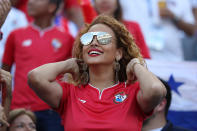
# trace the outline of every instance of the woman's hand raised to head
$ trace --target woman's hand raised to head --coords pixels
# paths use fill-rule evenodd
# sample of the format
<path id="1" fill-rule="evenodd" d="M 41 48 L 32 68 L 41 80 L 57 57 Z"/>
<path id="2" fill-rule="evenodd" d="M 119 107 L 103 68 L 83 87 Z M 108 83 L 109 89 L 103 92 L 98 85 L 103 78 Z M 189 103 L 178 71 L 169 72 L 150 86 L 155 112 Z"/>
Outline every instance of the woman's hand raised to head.
<path id="1" fill-rule="evenodd" d="M 71 73 L 74 80 L 75 81 L 77 81 L 79 78 L 79 71 L 80 71 L 82 67 L 81 66 L 83 63 L 83 61 L 75 58 L 72 58 L 67 60 L 68 64 L 67 62 L 68 66 L 67 67 L 69 66 L 69 72 L 65 72 L 67 73 Z"/>
<path id="2" fill-rule="evenodd" d="M 127 83 L 134 83 L 137 79 L 134 69 L 134 67 L 136 64 L 140 64 L 141 65 L 139 60 L 136 58 L 132 58 L 134 59 L 131 59 L 127 66 L 126 70 L 127 76 Z"/>

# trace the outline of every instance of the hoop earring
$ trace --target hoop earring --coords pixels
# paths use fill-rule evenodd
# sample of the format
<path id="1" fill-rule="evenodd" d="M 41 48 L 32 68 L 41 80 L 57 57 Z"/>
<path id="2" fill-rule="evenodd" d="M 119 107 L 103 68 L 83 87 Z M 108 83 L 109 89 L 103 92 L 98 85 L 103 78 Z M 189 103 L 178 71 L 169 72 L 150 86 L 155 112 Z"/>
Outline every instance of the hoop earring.
<path id="1" fill-rule="evenodd" d="M 119 76 L 120 66 L 119 61 L 115 60 L 114 66 L 115 72 L 115 81 L 116 83 L 119 82 Z"/>

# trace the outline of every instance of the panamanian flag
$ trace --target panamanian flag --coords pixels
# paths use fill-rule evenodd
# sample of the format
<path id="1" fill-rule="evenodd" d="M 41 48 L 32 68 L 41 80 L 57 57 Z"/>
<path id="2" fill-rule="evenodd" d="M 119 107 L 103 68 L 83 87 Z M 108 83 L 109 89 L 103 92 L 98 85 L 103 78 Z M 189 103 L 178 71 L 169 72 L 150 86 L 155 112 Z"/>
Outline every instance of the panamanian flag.
<path id="1" fill-rule="evenodd" d="M 170 120 L 173 124 L 190 129 L 194 131 L 197 131 L 197 62 L 174 62 L 160 61 L 146 60 L 148 68 L 148 69 L 156 75 L 167 81 L 171 88 L 172 92 L 172 100 L 170 108 L 168 115 L 168 120 Z"/>

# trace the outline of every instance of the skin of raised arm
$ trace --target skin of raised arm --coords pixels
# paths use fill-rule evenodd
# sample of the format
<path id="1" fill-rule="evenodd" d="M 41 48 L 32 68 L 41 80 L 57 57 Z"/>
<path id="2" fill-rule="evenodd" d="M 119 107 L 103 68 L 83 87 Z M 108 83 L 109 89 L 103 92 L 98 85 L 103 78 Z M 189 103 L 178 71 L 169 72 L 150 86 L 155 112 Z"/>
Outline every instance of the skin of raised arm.
<path id="1" fill-rule="evenodd" d="M 156 76 L 145 68 L 144 66 L 138 63 L 134 63 L 132 58 L 132 60 L 128 63 L 127 68 L 127 75 L 128 81 L 132 81 L 130 80 L 134 78 L 132 77 L 135 76 L 139 82 L 140 86 L 140 89 L 137 95 L 137 100 L 143 112 L 148 113 L 164 98 L 166 94 L 166 90 L 164 86 Z M 135 59 L 137 59 L 136 57 Z"/>
<path id="2" fill-rule="evenodd" d="M 61 74 L 70 73 L 75 77 L 78 71 L 78 66 L 75 58 L 70 58 L 72 59 L 68 59 L 68 60 L 55 63 L 51 63 L 43 65 L 37 68 L 36 68 L 28 73 L 28 83 L 31 88 L 35 91 L 37 95 L 52 107 L 54 108 L 58 108 L 62 95 L 62 89 L 60 85 L 56 82 L 56 77 Z"/>
<path id="3" fill-rule="evenodd" d="M 9 127 L 9 123 L 7 121 L 7 117 L 6 117 L 4 108 L 0 105 L 0 131 L 6 131 L 7 127 L 8 125 Z"/>

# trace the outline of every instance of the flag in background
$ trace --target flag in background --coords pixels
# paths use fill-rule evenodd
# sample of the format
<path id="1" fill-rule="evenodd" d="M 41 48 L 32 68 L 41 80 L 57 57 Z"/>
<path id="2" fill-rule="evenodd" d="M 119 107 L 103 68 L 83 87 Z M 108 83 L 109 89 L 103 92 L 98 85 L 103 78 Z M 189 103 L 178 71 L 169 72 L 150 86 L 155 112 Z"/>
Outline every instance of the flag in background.
<path id="1" fill-rule="evenodd" d="M 172 101 L 168 115 L 168 120 L 169 120 L 175 125 L 183 127 L 197 131 L 197 62 L 164 62 L 160 61 L 146 60 L 147 64 L 149 70 L 166 81 L 167 81 L 171 88 L 172 92 Z"/>

